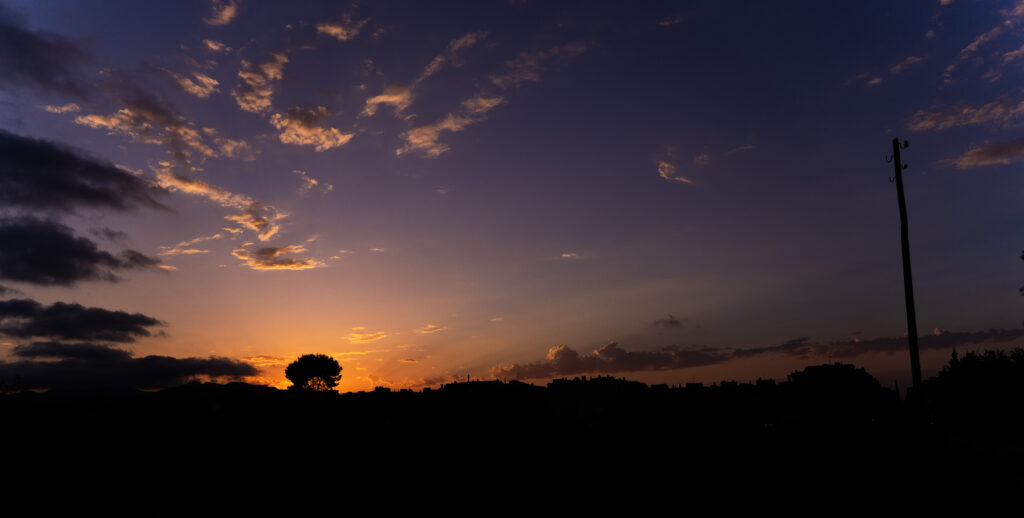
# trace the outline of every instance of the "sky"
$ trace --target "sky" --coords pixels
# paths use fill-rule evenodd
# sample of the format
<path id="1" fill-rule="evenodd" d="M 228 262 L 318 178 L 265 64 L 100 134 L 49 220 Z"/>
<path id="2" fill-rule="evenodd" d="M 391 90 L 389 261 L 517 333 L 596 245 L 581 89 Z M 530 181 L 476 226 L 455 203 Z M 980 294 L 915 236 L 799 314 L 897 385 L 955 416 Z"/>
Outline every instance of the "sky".
<path id="1" fill-rule="evenodd" d="M 239 380 L 284 387 L 283 367 L 306 352 L 329 354 L 343 365 L 340 391 L 424 387 L 466 378 L 543 381 L 554 377 L 605 374 L 655 383 L 778 378 L 807 365 L 838 361 L 864 366 L 884 384 L 909 382 L 897 201 L 890 156 L 894 137 L 911 143 L 903 153 L 923 373 L 934 376 L 952 352 L 1020 345 L 1024 307 L 1018 289 L 1024 281 L 1024 175 L 1024 1 L 681 2 L 264 2 L 229 0 L 71 2 L 4 0 L 0 9 L 0 376 L 31 389 L 110 383 L 154 389 L 192 379 Z"/>

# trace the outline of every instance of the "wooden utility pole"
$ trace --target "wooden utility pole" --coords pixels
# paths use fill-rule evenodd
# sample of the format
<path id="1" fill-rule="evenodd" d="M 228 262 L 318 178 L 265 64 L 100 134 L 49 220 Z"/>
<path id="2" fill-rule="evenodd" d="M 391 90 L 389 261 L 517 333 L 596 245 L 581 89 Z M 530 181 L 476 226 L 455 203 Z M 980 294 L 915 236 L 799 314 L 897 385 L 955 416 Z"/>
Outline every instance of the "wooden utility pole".
<path id="1" fill-rule="evenodd" d="M 920 394 L 922 379 L 919 354 L 915 307 L 914 302 L 910 255 L 907 212 L 902 176 L 902 171 L 909 166 L 902 164 L 900 151 L 910 146 L 907 140 L 901 144 L 898 138 L 892 139 L 893 156 L 886 160 L 894 163 L 895 175 L 892 181 L 896 182 L 900 217 L 904 289 L 908 328 L 908 336 L 912 374 L 913 389 L 915 393 Z"/>

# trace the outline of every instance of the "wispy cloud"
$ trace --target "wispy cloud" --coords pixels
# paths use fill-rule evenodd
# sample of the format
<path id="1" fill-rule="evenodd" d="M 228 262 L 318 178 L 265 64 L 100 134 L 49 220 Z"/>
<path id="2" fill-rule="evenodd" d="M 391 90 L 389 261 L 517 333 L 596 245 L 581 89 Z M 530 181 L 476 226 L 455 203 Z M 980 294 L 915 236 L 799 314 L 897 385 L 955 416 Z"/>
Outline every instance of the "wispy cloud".
<path id="1" fill-rule="evenodd" d="M 290 245 L 279 247 L 263 247 L 252 250 L 247 249 L 254 243 L 246 243 L 233 251 L 232 255 L 243 260 L 245 265 L 254 270 L 306 270 L 324 266 L 324 262 L 310 258 L 287 258 L 281 256 L 305 253 L 308 249 L 300 245 Z"/>
<path id="2" fill-rule="evenodd" d="M 503 89 L 517 86 L 524 81 L 539 81 L 543 63 L 552 58 L 567 58 L 577 56 L 587 50 L 587 44 L 583 42 L 573 42 L 566 44 L 552 47 L 546 50 L 521 53 L 517 58 L 507 61 L 505 65 L 505 70 L 500 73 L 489 76 L 490 81 L 496 86 Z"/>
<path id="3" fill-rule="evenodd" d="M 388 105 L 392 107 L 395 116 L 399 118 L 409 118 L 403 112 L 412 104 L 414 96 L 413 92 L 417 85 L 439 71 L 447 62 L 460 67 L 462 63 L 461 54 L 487 36 L 487 31 L 476 31 L 450 41 L 443 52 L 432 59 L 422 72 L 413 82 L 410 86 L 400 85 L 393 85 L 388 87 L 380 94 L 367 99 L 360 116 L 374 116 L 380 105 Z"/>
<path id="4" fill-rule="evenodd" d="M 754 150 L 756 146 L 750 145 L 742 145 L 733 148 L 726 153 L 727 156 L 737 153 Z"/>
<path id="5" fill-rule="evenodd" d="M 173 113 L 170 109 L 151 98 L 141 97 L 125 103 L 125 107 L 110 115 L 93 114 L 77 116 L 74 120 L 76 124 L 125 135 L 136 141 L 164 146 L 175 160 L 181 162 L 189 162 L 194 152 L 204 157 L 213 157 L 218 154 L 205 140 L 200 132 L 183 118 Z"/>
<path id="6" fill-rule="evenodd" d="M 209 236 L 201 236 L 187 241 L 183 241 L 173 246 L 160 246 L 161 250 L 158 255 L 167 256 L 183 255 L 202 254 L 210 252 L 205 249 L 194 248 L 194 245 L 211 240 L 219 239 L 223 236 L 220 233 Z"/>
<path id="7" fill-rule="evenodd" d="M 259 202 L 245 195 L 233 193 L 223 188 L 198 179 L 184 177 L 174 172 L 168 167 L 163 167 L 155 169 L 158 184 L 162 187 L 170 190 L 203 197 L 215 202 L 224 207 L 235 209 L 241 211 L 224 217 L 236 223 L 243 227 L 257 232 L 260 240 L 265 241 L 276 235 L 280 229 L 278 221 L 288 216 L 286 212 L 280 211 L 273 207 Z"/>
<path id="8" fill-rule="evenodd" d="M 482 88 L 470 98 L 462 102 L 458 108 L 436 122 L 410 129 L 401 135 L 404 145 L 396 150 L 396 154 L 400 155 L 413 151 L 419 151 L 429 158 L 437 158 L 451 147 L 439 140 L 443 132 L 455 133 L 463 131 L 467 126 L 485 120 L 489 111 L 505 102 L 504 95 L 492 93 Z M 517 58 L 507 61 L 501 72 L 487 76 L 493 86 L 500 90 L 505 90 L 516 87 L 522 82 L 539 80 L 543 63 L 549 59 L 561 57 L 566 58 L 578 55 L 586 51 L 587 45 L 582 42 L 572 42 L 545 50 L 521 53 Z M 450 48 L 464 48 L 484 37 L 481 33 L 472 33 L 450 44 Z"/>
<path id="9" fill-rule="evenodd" d="M 693 161 L 695 165 L 702 166 L 706 166 L 708 165 L 713 161 L 710 155 L 706 153 L 702 153 L 694 157 Z"/>
<path id="10" fill-rule="evenodd" d="M 681 23 L 681 18 L 677 17 L 673 17 L 675 18 L 670 18 L 659 21 L 658 25 L 663 27 L 667 27 L 675 25 Z"/>
<path id="11" fill-rule="evenodd" d="M 233 49 L 222 42 L 208 39 L 202 40 L 203 45 L 208 51 L 218 53 L 229 52 Z"/>
<path id="12" fill-rule="evenodd" d="M 214 142 L 222 156 L 250 161 L 255 159 L 254 151 L 250 145 L 243 140 L 237 140 L 224 137 L 215 137 Z"/>
<path id="13" fill-rule="evenodd" d="M 341 41 L 346 41 L 354 39 L 359 33 L 362 28 L 370 19 L 359 20 L 355 20 L 348 14 L 343 14 L 338 21 L 321 23 L 316 26 L 317 32 L 333 37 Z"/>
<path id="14" fill-rule="evenodd" d="M 433 58 L 413 84 L 415 85 L 423 81 L 431 76 L 441 69 L 445 63 L 451 63 L 457 66 L 461 66 L 461 53 L 475 45 L 482 40 L 488 35 L 488 31 L 475 31 L 453 40 L 448 44 L 442 53 Z"/>
<path id="15" fill-rule="evenodd" d="M 341 133 L 338 129 L 326 126 L 325 122 L 329 114 L 326 107 L 319 106 L 311 109 L 296 107 L 290 109 L 285 113 L 279 113 L 272 116 L 270 121 L 273 126 L 280 131 L 279 140 L 283 143 L 314 146 L 316 151 L 324 151 L 344 145 L 353 137 L 353 133 Z"/>
<path id="16" fill-rule="evenodd" d="M 238 14 L 238 4 L 237 0 L 211 0 L 212 4 L 212 11 L 210 17 L 203 19 L 206 24 L 213 26 L 221 26 L 229 24 Z"/>
<path id="17" fill-rule="evenodd" d="M 960 126 L 989 123 L 1002 124 L 1007 124 L 1024 115 L 1024 101 L 1015 101 L 1008 96 L 1004 96 L 979 107 L 970 106 L 965 104 L 947 107 L 934 107 L 929 110 L 920 110 L 913 115 L 908 125 L 908 129 L 915 131 L 942 130 Z"/>
<path id="18" fill-rule="evenodd" d="M 289 61 L 287 55 L 283 53 L 274 53 L 268 61 L 257 65 L 245 60 L 241 61 L 241 68 L 237 75 L 243 80 L 236 88 L 232 90 L 232 94 L 241 109 L 255 113 L 263 113 L 270 109 L 276 81 L 280 80 L 283 76 L 284 65 Z"/>
<path id="19" fill-rule="evenodd" d="M 390 105 L 398 117 L 402 116 L 403 111 L 407 109 L 412 103 L 412 92 L 410 88 L 402 85 L 395 85 L 386 88 L 384 92 L 367 100 L 360 116 L 372 116 L 376 114 L 377 110 L 380 105 Z"/>
<path id="20" fill-rule="evenodd" d="M 257 367 L 263 367 L 281 365 L 285 365 L 291 362 L 294 358 L 264 355 L 258 355 L 254 356 L 242 357 L 238 359 Z"/>
<path id="21" fill-rule="evenodd" d="M 349 343 L 356 344 L 360 344 L 373 343 L 385 339 L 388 335 L 383 331 L 370 332 L 363 326 L 352 327 L 350 333 L 345 337 Z"/>
<path id="22" fill-rule="evenodd" d="M 906 58 L 899 63 L 893 66 L 889 69 L 890 73 L 895 74 L 901 73 L 911 66 L 922 61 L 923 58 L 916 56 L 911 55 Z"/>
<path id="23" fill-rule="evenodd" d="M 956 167 L 963 169 L 992 165 L 1002 165 L 1021 160 L 1024 156 L 1024 138 L 972 148 L 953 161 Z"/>
<path id="24" fill-rule="evenodd" d="M 198 72 L 193 73 L 193 79 L 181 75 L 169 70 L 163 70 L 172 77 L 185 92 L 200 98 L 205 98 L 219 91 L 217 88 L 220 82 L 208 76 Z"/>
<path id="25" fill-rule="evenodd" d="M 657 170 L 660 177 L 667 180 L 677 181 L 688 184 L 693 184 L 693 181 L 685 177 L 677 175 L 676 167 L 671 163 L 664 161 L 659 161 L 658 163 Z"/>
<path id="26" fill-rule="evenodd" d="M 63 105 L 45 105 L 41 108 L 50 113 L 55 113 L 60 114 L 67 113 L 71 113 L 80 111 L 79 105 L 74 103 L 71 103 Z"/>
<path id="27" fill-rule="evenodd" d="M 432 124 L 417 127 L 404 132 L 400 137 L 406 142 L 402 147 L 396 150 L 396 154 L 400 155 L 413 151 L 422 151 L 428 158 L 435 158 L 449 150 L 450 146 L 439 141 L 443 132 L 460 132 L 470 125 L 485 119 L 487 112 L 505 102 L 503 97 L 478 93 L 473 97 L 462 102 L 459 109 L 449 114 L 439 121 Z"/>
<path id="28" fill-rule="evenodd" d="M 299 170 L 294 170 L 291 172 L 300 176 L 303 182 L 299 189 L 300 193 L 307 193 L 315 189 L 325 193 L 329 192 L 333 190 L 333 185 L 315 179 L 309 176 L 305 171 Z"/>
<path id="29" fill-rule="evenodd" d="M 432 334 L 446 330 L 448 326 L 440 326 L 433 324 L 428 324 L 423 327 L 414 330 L 415 333 L 420 334 Z"/>
<path id="30" fill-rule="evenodd" d="M 1012 8 L 999 11 L 1003 15 L 1003 19 L 1000 23 L 983 33 L 974 38 L 971 42 L 961 49 L 956 59 L 945 69 L 942 77 L 945 82 L 952 82 L 952 75 L 960 65 L 962 63 L 972 58 L 978 51 L 980 47 L 998 38 L 1008 31 L 1014 28 L 1018 18 L 1024 16 L 1024 1 L 1017 0 Z"/>

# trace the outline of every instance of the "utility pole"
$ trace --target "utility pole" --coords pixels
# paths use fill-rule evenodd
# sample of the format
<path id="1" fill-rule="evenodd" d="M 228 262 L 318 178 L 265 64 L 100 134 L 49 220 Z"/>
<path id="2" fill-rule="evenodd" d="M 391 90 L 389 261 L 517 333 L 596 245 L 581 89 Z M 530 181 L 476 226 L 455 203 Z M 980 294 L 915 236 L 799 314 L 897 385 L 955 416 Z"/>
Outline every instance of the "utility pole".
<path id="1" fill-rule="evenodd" d="M 913 387 L 914 392 L 920 395 L 922 379 L 919 354 L 915 307 L 914 302 L 909 243 L 907 211 L 902 176 L 902 171 L 909 166 L 901 162 L 900 150 L 909 147 L 909 142 L 905 141 L 901 144 L 898 138 L 892 139 L 893 155 L 885 161 L 894 163 L 895 171 L 895 177 L 889 180 L 896 182 L 901 226 L 901 234 L 903 274 L 908 330 L 908 338 L 911 363 Z"/>

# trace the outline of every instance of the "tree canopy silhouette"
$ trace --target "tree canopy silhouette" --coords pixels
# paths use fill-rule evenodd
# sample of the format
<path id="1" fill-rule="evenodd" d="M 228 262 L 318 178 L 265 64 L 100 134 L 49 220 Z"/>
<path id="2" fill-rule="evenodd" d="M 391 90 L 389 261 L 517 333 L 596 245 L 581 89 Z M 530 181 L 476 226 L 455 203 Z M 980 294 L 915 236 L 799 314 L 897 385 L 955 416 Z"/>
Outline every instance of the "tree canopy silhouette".
<path id="1" fill-rule="evenodd" d="M 292 389 L 323 391 L 333 390 L 340 380 L 342 367 L 334 358 L 323 354 L 308 354 L 300 357 L 286 367 L 285 374 L 286 378 L 293 383 Z"/>

